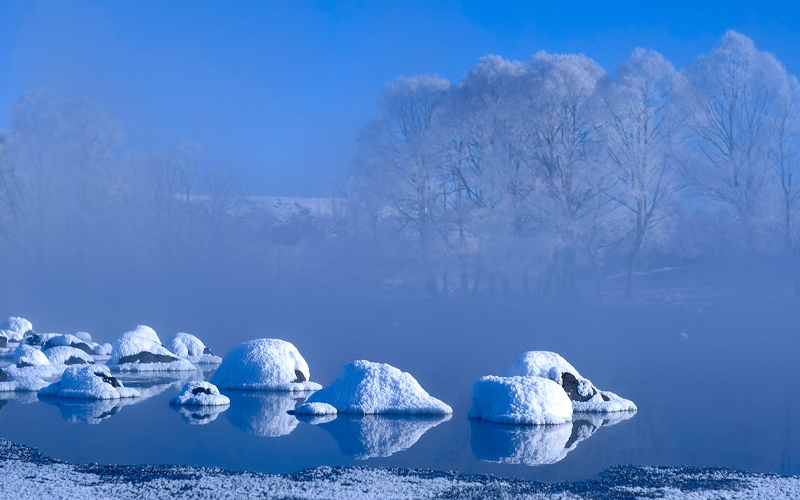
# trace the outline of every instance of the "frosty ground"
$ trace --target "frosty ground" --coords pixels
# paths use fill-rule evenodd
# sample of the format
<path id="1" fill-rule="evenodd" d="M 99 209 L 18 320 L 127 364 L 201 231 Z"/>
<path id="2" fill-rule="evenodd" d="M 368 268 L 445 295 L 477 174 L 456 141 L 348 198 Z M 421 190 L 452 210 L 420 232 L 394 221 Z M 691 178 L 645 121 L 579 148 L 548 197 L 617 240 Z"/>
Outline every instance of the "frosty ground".
<path id="1" fill-rule="evenodd" d="M 800 498 L 800 478 L 736 472 L 728 469 L 710 469 L 663 467 L 614 467 L 595 480 L 551 484 L 487 476 L 475 476 L 419 469 L 353 467 L 322 467 L 287 475 L 270 475 L 211 468 L 168 466 L 107 466 L 94 464 L 76 465 L 48 458 L 32 448 L 0 439 L 0 498 L 108 498 L 137 500 L 183 498 L 276 498 L 293 499 L 390 498 L 472 499 L 481 498 L 577 499 L 591 500 L 649 498 L 734 499 Z"/>

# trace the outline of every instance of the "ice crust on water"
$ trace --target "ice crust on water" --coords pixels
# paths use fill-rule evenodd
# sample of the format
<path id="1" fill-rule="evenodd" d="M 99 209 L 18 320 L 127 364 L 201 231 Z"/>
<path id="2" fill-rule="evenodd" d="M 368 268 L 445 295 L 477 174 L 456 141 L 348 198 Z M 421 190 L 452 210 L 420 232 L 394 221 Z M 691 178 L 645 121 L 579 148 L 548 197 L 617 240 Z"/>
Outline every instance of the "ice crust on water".
<path id="1" fill-rule="evenodd" d="M 565 423 L 571 421 L 573 410 L 571 401 L 561 386 L 549 379 L 538 377 L 508 377 L 484 376 L 474 383 L 472 394 L 472 407 L 468 415 L 472 418 L 507 424 L 516 424 L 551 425 Z"/>
<path id="2" fill-rule="evenodd" d="M 161 371 L 195 371 L 196 369 L 189 361 L 178 358 L 154 339 L 158 338 L 154 331 L 148 327 L 140 325 L 136 330 L 124 333 L 113 345 L 108 365 L 116 371 L 129 371 L 133 372 L 144 371 L 152 372 Z M 138 355 L 142 353 L 149 353 L 160 356 L 169 361 L 157 362 L 122 362 L 126 357 Z"/>
<path id="3" fill-rule="evenodd" d="M 166 347 L 177 356 L 196 364 L 218 364 L 222 362 L 222 358 L 206 352 L 207 349 L 203 342 L 195 336 L 184 332 L 180 332 L 172 336 L 166 343 Z"/>
<path id="4" fill-rule="evenodd" d="M 21 317 L 9 317 L 0 324 L 0 335 L 6 336 L 9 340 L 18 341 L 22 339 L 26 332 L 34 330 L 33 329 L 31 322 Z"/>
<path id="5" fill-rule="evenodd" d="M 310 373 L 307 363 L 293 344 L 279 339 L 257 339 L 246 342 L 235 347 L 226 354 L 221 364 L 210 381 L 221 389 L 281 391 L 313 391 L 322 388 L 319 384 L 310 381 Z"/>
<path id="6" fill-rule="evenodd" d="M 217 387 L 208 382 L 195 380 L 187 383 L 183 386 L 181 393 L 170 400 L 170 405 L 203 406 L 222 406 L 230 404 L 230 399 L 220 393 Z"/>
<path id="7" fill-rule="evenodd" d="M 135 389 L 125 387 L 117 380 L 118 388 L 113 385 L 111 374 L 107 366 L 101 365 L 93 366 L 76 366 L 68 367 L 64 372 L 60 380 L 40 390 L 38 396 L 65 398 L 87 399 L 98 400 L 136 397 L 141 394 Z"/>
<path id="8" fill-rule="evenodd" d="M 370 362 L 365 360 L 357 360 L 344 366 L 335 381 L 329 386 L 311 395 L 307 402 L 312 403 L 319 402 L 328 404 L 336 408 L 339 413 L 368 414 L 442 415 L 451 414 L 452 408 L 439 400 L 430 396 L 411 375 L 387 364 Z"/>
<path id="9" fill-rule="evenodd" d="M 82 350 L 73 347 L 61 346 L 57 346 L 44 351 L 44 353 L 51 364 L 58 365 L 64 365 L 68 361 L 72 360 L 74 364 L 82 364 L 80 363 L 75 363 L 75 359 L 83 361 L 83 364 L 94 364 L 94 358 Z"/>
<path id="10" fill-rule="evenodd" d="M 337 415 L 337 409 L 329 404 L 318 402 L 312 402 L 310 403 L 305 403 L 294 409 L 296 415 L 312 415 L 316 416 L 331 415 Z"/>
<path id="11" fill-rule="evenodd" d="M 634 403 L 611 392 L 598 390 L 587 378 L 580 375 L 578 371 L 559 354 L 546 351 L 527 351 L 503 372 L 504 377 L 520 376 L 525 377 L 539 377 L 549 379 L 566 389 L 570 381 L 564 381 L 564 374 L 571 374 L 577 384 L 574 389 L 579 396 L 571 398 L 573 411 L 592 412 L 636 411 L 637 407 Z M 587 399 L 582 401 L 576 399 Z"/>

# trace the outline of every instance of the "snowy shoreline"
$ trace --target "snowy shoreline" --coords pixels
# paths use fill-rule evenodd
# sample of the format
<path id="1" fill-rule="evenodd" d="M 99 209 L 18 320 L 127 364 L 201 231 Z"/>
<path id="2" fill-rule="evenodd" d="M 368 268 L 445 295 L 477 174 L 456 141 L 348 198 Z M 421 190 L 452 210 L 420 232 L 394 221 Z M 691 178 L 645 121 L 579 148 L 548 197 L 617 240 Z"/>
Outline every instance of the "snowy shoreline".
<path id="1" fill-rule="evenodd" d="M 46 457 L 33 448 L 0 439 L 0 498 L 107 498 L 140 500 L 182 498 L 241 498 L 356 499 L 379 498 L 393 499 L 422 498 L 455 499 L 500 498 L 604 500 L 618 498 L 690 498 L 695 499 L 800 498 L 800 478 L 708 468 L 619 466 L 602 473 L 599 478 L 585 481 L 552 484 L 484 475 L 476 476 L 420 469 L 353 467 L 321 467 L 287 475 L 240 472 L 214 468 L 142 465 L 134 466 L 75 465 Z"/>

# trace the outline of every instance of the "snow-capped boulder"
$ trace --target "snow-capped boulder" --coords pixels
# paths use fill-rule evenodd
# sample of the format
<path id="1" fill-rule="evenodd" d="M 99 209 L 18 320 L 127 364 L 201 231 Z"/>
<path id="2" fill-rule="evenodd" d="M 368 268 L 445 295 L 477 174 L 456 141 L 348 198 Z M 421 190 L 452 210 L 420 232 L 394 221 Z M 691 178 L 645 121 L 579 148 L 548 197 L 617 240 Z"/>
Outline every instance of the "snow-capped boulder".
<path id="1" fill-rule="evenodd" d="M 604 412 L 633 411 L 637 409 L 635 404 L 610 392 L 598 390 L 589 380 L 584 377 L 569 363 L 561 356 L 556 353 L 545 351 L 530 351 L 525 353 L 504 371 L 503 376 L 508 377 L 516 376 L 545 378 L 553 381 L 560 385 L 567 394 L 572 402 L 574 411 Z"/>
<path id="2" fill-rule="evenodd" d="M 47 396 L 63 398 L 94 399 L 115 399 L 140 396 L 140 392 L 135 389 L 127 388 L 116 378 L 112 376 L 108 367 L 101 365 L 95 366 L 73 366 L 66 369 L 59 382 L 54 383 L 40 390 L 39 396 Z"/>
<path id="3" fill-rule="evenodd" d="M 565 423 L 571 421 L 573 411 L 571 401 L 560 385 L 549 379 L 538 377 L 508 377 L 484 376 L 474 383 L 472 394 L 472 407 L 468 415 L 471 418 L 507 424 L 518 424 L 549 425 Z"/>
<path id="4" fill-rule="evenodd" d="M 82 350 L 77 348 L 65 346 L 57 346 L 49 349 L 44 352 L 51 364 L 58 365 L 94 364 L 94 358 Z"/>
<path id="5" fill-rule="evenodd" d="M 246 342 L 235 347 L 228 352 L 210 381 L 218 387 L 224 389 L 255 390 L 288 391 L 311 391 L 321 389 L 320 384 L 309 382 L 310 376 L 308 365 L 294 345 L 280 339 L 259 339 Z"/>
<path id="6" fill-rule="evenodd" d="M 336 408 L 339 413 L 370 414 L 437 415 L 452 414 L 452 408 L 441 401 L 430 396 L 411 375 L 387 364 L 358 360 L 344 366 L 333 384 L 309 396 L 308 403 L 326 403 Z"/>
<path id="7" fill-rule="evenodd" d="M 199 339 L 193 335 L 182 332 L 174 335 L 167 341 L 166 348 L 179 357 L 197 364 L 218 364 L 222 362 L 222 358 L 218 356 L 213 355 L 212 351 Z"/>
<path id="8" fill-rule="evenodd" d="M 196 369 L 191 363 L 177 357 L 160 344 L 150 339 L 150 335 L 140 335 L 135 332 L 128 332 L 120 337 L 113 345 L 110 358 L 108 364 L 112 369 L 122 371 L 195 371 Z"/>
<path id="9" fill-rule="evenodd" d="M 43 352 L 56 347 L 69 347 L 80 350 L 89 355 L 94 353 L 92 349 L 88 344 L 77 337 L 69 334 L 59 334 L 47 339 L 42 348 Z"/>
<path id="10" fill-rule="evenodd" d="M 92 343 L 92 338 L 91 336 L 88 332 L 82 331 L 78 332 L 77 332 L 73 335 L 82 341 L 88 344 Z"/>
<path id="11" fill-rule="evenodd" d="M 134 329 L 128 332 L 123 333 L 118 340 L 128 337 L 138 337 L 143 338 L 160 345 L 162 344 L 155 330 L 148 326 L 144 325 L 137 325 Z"/>
<path id="12" fill-rule="evenodd" d="M 89 344 L 92 349 L 95 356 L 104 357 L 110 356 L 113 348 L 110 343 L 99 344 L 92 342 Z"/>
<path id="13" fill-rule="evenodd" d="M 311 403 L 305 403 L 295 408 L 294 413 L 297 415 L 311 415 L 315 416 L 330 415 L 336 415 L 337 411 L 336 408 L 329 404 L 318 402 L 313 402 Z"/>
<path id="14" fill-rule="evenodd" d="M 182 388 L 181 393 L 170 400 L 170 404 L 175 405 L 198 406 L 213 406 L 230 405 L 230 400 L 227 396 L 221 395 L 217 387 L 208 382 L 195 380 L 187 383 Z"/>
<path id="15" fill-rule="evenodd" d="M 41 351 L 33 347 L 24 344 L 20 344 L 15 351 L 14 358 L 17 368 L 22 368 L 34 366 L 49 365 L 50 363 L 46 355 Z"/>
<path id="16" fill-rule="evenodd" d="M 33 328 L 31 322 L 21 317 L 9 317 L 0 324 L 0 334 L 6 337 L 10 340 L 18 342 L 28 333 L 33 333 Z"/>

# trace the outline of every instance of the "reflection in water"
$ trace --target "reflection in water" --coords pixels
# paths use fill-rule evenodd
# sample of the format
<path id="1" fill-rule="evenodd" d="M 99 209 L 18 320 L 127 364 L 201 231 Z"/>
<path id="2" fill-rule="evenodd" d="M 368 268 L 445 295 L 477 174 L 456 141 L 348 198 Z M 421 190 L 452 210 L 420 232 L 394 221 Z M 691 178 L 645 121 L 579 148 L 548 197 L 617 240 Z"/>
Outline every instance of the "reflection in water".
<path id="1" fill-rule="evenodd" d="M 104 420 L 114 415 L 124 406 L 131 403 L 133 398 L 129 398 L 112 400 L 94 400 L 48 397 L 39 397 L 41 401 L 48 404 L 59 407 L 62 418 L 69 423 L 79 423 L 98 424 Z"/>
<path id="2" fill-rule="evenodd" d="M 25 391 L 23 392 L 0 392 L 0 408 L 11 402 L 18 404 L 31 404 L 39 401 L 35 391 Z"/>
<path id="3" fill-rule="evenodd" d="M 337 442 L 342 453 L 359 460 L 363 460 L 375 457 L 388 457 L 396 453 L 407 449 L 414 445 L 426 431 L 450 419 L 451 415 L 432 417 L 408 416 L 370 415 L 361 416 L 340 414 L 335 419 L 325 423 L 319 423 L 319 426 L 329 432 Z"/>
<path id="4" fill-rule="evenodd" d="M 600 427 L 615 424 L 632 417 L 637 412 L 615 412 L 606 414 L 588 413 L 573 413 L 573 423 L 557 425 L 540 425 L 534 426 L 501 424 L 479 420 L 471 420 L 471 447 L 475 456 L 483 461 L 510 464 L 539 465 L 552 464 L 564 459 L 568 453 L 576 448 L 578 443 L 592 436 Z"/>
<path id="5" fill-rule="evenodd" d="M 191 425 L 204 425 L 213 421 L 223 412 L 229 408 L 229 405 L 213 406 L 183 406 L 169 405 L 173 410 L 179 413 L 185 422 Z"/>
<path id="6" fill-rule="evenodd" d="M 287 435 L 292 432 L 297 425 L 298 420 L 287 412 L 302 404 L 310 394 L 272 391 L 241 391 L 229 390 L 224 393 L 231 399 L 230 409 L 225 412 L 226 418 L 236 427 L 248 433 L 264 437 L 277 437 Z"/>
<path id="7" fill-rule="evenodd" d="M 199 370 L 192 372 L 171 372 L 155 373 L 115 374 L 120 380 L 124 386 L 134 388 L 140 392 L 141 396 L 134 399 L 141 401 L 158 395 L 171 388 L 180 390 L 186 382 L 193 380 L 203 380 L 203 373 Z"/>

